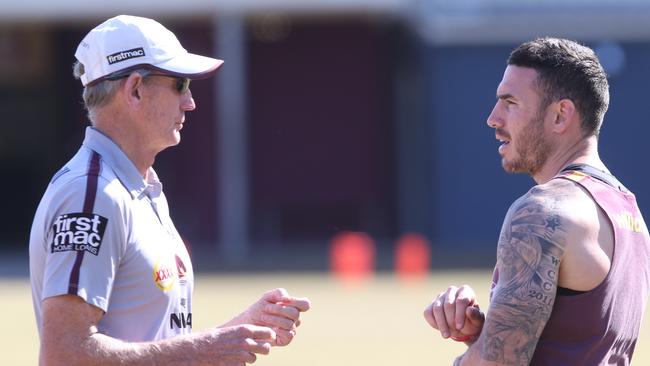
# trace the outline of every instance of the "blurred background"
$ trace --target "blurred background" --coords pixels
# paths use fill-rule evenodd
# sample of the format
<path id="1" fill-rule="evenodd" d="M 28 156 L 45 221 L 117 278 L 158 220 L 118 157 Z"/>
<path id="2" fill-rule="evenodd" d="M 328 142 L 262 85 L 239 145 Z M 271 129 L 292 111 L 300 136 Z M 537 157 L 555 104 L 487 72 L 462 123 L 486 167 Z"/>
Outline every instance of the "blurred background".
<path id="1" fill-rule="evenodd" d="M 419 315 L 428 301 L 449 283 L 467 280 L 486 294 L 501 222 L 509 205 L 535 183 L 528 176 L 511 176 L 502 171 L 493 130 L 485 125 L 510 51 L 519 43 L 542 35 L 572 38 L 595 49 L 610 76 L 611 102 L 602 131 L 600 150 L 604 162 L 636 195 L 643 212 L 650 210 L 650 173 L 644 162 L 650 156 L 647 84 L 650 80 L 650 1 L 642 0 L 301 0 L 122 0 L 81 2 L 70 0 L 0 0 L 0 190 L 3 194 L 0 215 L 0 304 L 13 319 L 6 328 L 22 330 L 1 343 L 25 342 L 29 356 L 8 364 L 34 364 L 38 345 L 32 319 L 26 329 L 19 320 L 31 317 L 28 276 L 27 246 L 32 216 L 52 175 L 77 151 L 88 123 L 82 106 L 80 82 L 72 78 L 75 47 L 89 30 L 109 17 L 124 13 L 154 18 L 174 32 L 188 51 L 226 60 L 215 78 L 191 83 L 198 109 L 188 114 L 180 145 L 160 153 L 154 165 L 163 182 L 175 224 L 191 250 L 196 269 L 209 277 L 199 277 L 196 312 L 209 315 L 196 323 L 206 327 L 237 312 L 264 289 L 278 285 L 299 288 L 298 296 L 312 296 L 314 323 L 287 353 L 299 358 L 277 358 L 276 365 L 346 364 L 335 360 L 341 347 L 357 347 L 364 338 L 366 348 L 341 353 L 350 364 L 417 364 L 424 358 L 449 363 L 463 348 L 435 338 Z M 399 243 L 415 243 L 415 267 L 432 271 L 420 287 L 403 286 L 390 275 L 400 264 Z M 367 287 L 338 286 L 327 274 L 335 266 L 377 269 L 382 273 Z M 336 318 L 360 333 L 326 332 Z M 352 252 L 334 249 L 346 239 L 358 244 Z M 326 357 L 313 359 L 326 342 L 331 348 Z M 404 335 L 403 326 L 412 321 L 409 331 L 420 343 Z M 363 331 L 374 327 L 385 331 L 370 336 Z M 283 272 L 280 277 L 266 276 L 269 272 Z M 356 264 L 344 260 L 356 256 Z"/>
<path id="2" fill-rule="evenodd" d="M 502 171 L 493 131 L 485 125 L 510 50 L 522 41 L 545 35 L 569 37 L 595 48 L 610 76 L 611 102 L 601 137 L 601 154 L 608 167 L 637 194 L 642 209 L 650 206 L 647 182 L 650 175 L 643 162 L 649 154 L 646 86 L 650 80 L 650 2 L 639 0 L 544 1 L 484 0 L 433 1 L 417 0 L 219 0 L 78 2 L 70 0 L 0 0 L 0 108 L 4 117 L 0 137 L 0 191 L 4 193 L 0 222 L 2 252 L 25 256 L 32 215 L 50 178 L 79 148 L 87 121 L 81 102 L 81 84 L 70 75 L 76 46 L 89 30 L 110 16 L 125 13 L 155 18 L 174 32 L 188 51 L 220 57 L 226 61 L 214 79 L 193 82 L 192 91 L 199 108 L 190 113 L 181 144 L 160 154 L 154 165 L 163 181 L 177 227 L 196 255 L 198 269 L 326 269 L 328 244 L 341 231 L 366 232 L 377 246 L 377 269 L 391 269 L 395 244 L 404 234 L 416 233 L 432 245 L 432 266 L 492 265 L 500 223 L 510 203 L 534 183 L 528 176 L 509 176 Z"/>

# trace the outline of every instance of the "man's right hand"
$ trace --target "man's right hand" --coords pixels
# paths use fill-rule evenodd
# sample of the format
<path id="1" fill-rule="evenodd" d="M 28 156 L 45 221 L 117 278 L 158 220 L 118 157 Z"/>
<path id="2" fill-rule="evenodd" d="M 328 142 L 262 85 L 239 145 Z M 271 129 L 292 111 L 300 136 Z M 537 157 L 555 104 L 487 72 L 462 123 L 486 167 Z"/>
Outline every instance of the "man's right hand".
<path id="1" fill-rule="evenodd" d="M 443 338 L 447 338 L 451 337 L 468 340 L 466 342 L 470 343 L 478 337 L 485 321 L 485 315 L 480 309 L 473 289 L 467 285 L 464 285 L 459 288 L 455 286 L 450 286 L 447 290 L 440 293 L 424 310 L 424 317 L 429 324 L 435 329 L 439 330 Z"/>
<path id="2" fill-rule="evenodd" d="M 221 328 L 216 328 L 202 335 L 203 340 L 199 340 L 195 346 L 198 352 L 205 357 L 200 362 L 196 362 L 197 365 L 206 366 L 242 366 L 255 362 L 257 358 L 256 354 L 269 354 L 272 345 L 276 339 L 276 334 L 271 328 L 245 324 Z"/>

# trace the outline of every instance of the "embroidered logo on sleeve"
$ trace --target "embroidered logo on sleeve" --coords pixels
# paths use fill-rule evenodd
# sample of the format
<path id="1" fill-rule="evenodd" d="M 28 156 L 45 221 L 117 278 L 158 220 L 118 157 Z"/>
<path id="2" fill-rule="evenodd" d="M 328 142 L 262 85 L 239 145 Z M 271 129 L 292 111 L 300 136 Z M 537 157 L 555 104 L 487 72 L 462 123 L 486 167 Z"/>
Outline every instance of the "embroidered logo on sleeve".
<path id="1" fill-rule="evenodd" d="M 94 255 L 98 255 L 105 230 L 107 225 L 108 219 L 97 214 L 75 213 L 70 213 L 59 216 L 55 221 L 52 227 L 53 235 L 51 246 L 52 253 L 71 251 L 86 251 Z"/>

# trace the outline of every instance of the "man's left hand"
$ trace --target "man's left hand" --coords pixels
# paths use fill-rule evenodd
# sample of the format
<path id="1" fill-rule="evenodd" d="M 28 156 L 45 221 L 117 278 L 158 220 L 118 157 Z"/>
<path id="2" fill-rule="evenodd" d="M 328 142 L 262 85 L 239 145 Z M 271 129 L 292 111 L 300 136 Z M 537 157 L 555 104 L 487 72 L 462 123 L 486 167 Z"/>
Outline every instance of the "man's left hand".
<path id="1" fill-rule="evenodd" d="M 251 324 L 269 327 L 276 331 L 277 336 L 274 345 L 279 346 L 286 346 L 291 342 L 296 333 L 297 328 L 300 324 L 300 314 L 310 309 L 311 305 L 310 301 L 306 298 L 302 298 L 291 296 L 284 288 L 278 288 L 264 293 L 261 298 L 247 309 L 241 314 L 229 322 L 228 325 L 239 324 Z"/>

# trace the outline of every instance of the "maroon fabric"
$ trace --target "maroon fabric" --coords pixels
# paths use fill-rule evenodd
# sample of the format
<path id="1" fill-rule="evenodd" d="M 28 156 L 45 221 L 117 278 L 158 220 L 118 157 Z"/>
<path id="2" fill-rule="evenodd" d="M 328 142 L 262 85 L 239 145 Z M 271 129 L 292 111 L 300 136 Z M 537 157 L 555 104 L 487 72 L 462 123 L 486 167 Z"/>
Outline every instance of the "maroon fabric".
<path id="1" fill-rule="evenodd" d="M 86 189 L 83 208 L 83 213 L 91 214 L 93 210 L 96 197 L 98 178 L 100 170 L 100 154 L 93 152 L 89 164 Z M 68 294 L 77 295 L 80 271 L 81 266 L 84 256 L 85 250 L 77 251 L 77 255 L 71 272 L 69 281 Z"/>
<path id="2" fill-rule="evenodd" d="M 556 297 L 552 314 L 540 338 L 530 365 L 574 366 L 579 365 L 629 365 L 633 354 L 647 302 L 650 280 L 649 260 L 650 256 L 650 239 L 647 229 L 637 205 L 634 195 L 622 192 L 596 179 L 578 172 L 565 172 L 559 176 L 576 182 L 586 189 L 608 216 L 614 229 L 614 251 L 610 270 L 604 281 L 593 290 L 577 295 Z"/>

